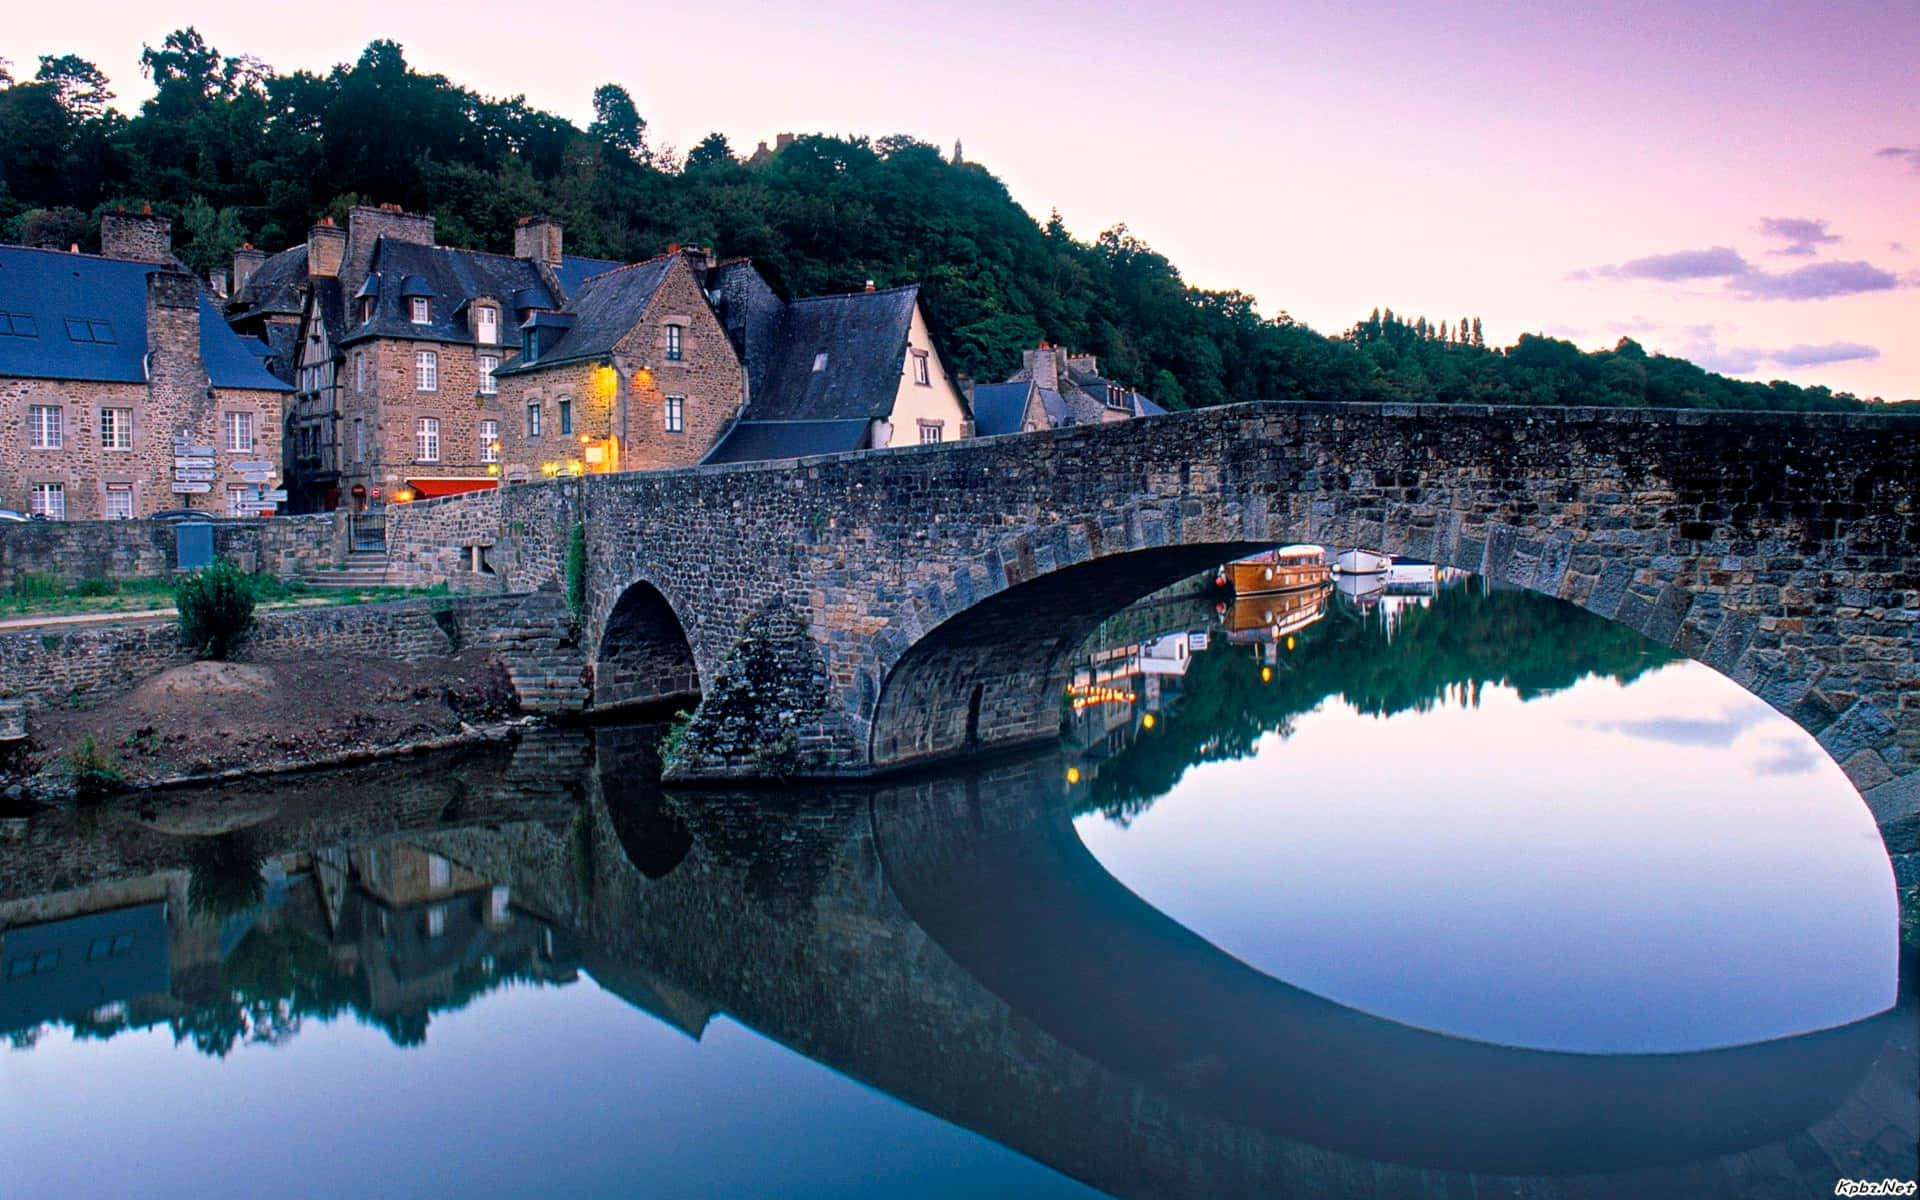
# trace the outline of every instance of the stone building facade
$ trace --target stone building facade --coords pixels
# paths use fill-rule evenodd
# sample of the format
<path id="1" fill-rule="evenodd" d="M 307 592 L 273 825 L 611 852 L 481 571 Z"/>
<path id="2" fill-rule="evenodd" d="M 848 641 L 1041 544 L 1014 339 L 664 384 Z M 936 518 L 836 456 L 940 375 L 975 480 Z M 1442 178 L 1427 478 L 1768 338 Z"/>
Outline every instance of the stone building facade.
<path id="1" fill-rule="evenodd" d="M 283 401 L 290 389 L 271 374 L 253 348 L 226 327 L 199 281 L 171 263 L 169 220 L 150 214 L 108 213 L 103 219 L 101 257 L 0 246 L 0 505 L 52 519 L 126 519 L 184 506 L 232 516 L 273 488 L 278 471 L 240 470 L 240 464 L 279 464 Z"/>

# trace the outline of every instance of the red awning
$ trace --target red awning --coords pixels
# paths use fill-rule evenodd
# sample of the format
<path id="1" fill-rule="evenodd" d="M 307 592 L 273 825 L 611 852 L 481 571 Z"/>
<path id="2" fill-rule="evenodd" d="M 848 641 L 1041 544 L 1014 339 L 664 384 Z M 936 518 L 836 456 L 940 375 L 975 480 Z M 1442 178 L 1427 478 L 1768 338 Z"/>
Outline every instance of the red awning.
<path id="1" fill-rule="evenodd" d="M 493 490 L 497 485 L 497 480 L 488 478 L 410 478 L 405 481 L 420 500 L 475 491 Z"/>

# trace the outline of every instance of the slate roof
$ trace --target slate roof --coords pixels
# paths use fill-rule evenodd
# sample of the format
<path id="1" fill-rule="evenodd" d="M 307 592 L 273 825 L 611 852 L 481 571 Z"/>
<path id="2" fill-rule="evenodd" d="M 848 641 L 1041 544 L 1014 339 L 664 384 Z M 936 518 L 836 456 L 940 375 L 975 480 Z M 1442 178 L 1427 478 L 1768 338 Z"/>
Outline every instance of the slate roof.
<path id="1" fill-rule="evenodd" d="M 577 293 L 588 279 L 623 266 L 620 261 L 568 256 L 563 256 L 562 261 L 554 271 L 556 277 L 569 297 Z"/>
<path id="2" fill-rule="evenodd" d="M 400 241 L 383 236 L 375 247 L 368 280 L 378 277 L 373 319 L 360 323 L 357 312 L 342 342 L 352 342 L 375 336 L 473 344 L 466 309 L 479 296 L 491 296 L 507 310 L 498 326 L 501 347 L 508 352 L 520 348 L 520 334 L 511 313 L 516 293 L 524 291 L 541 302 L 536 307 L 560 307 L 531 261 L 501 255 Z M 420 325 L 411 321 L 406 298 L 414 293 L 431 296 L 430 320 Z"/>
<path id="3" fill-rule="evenodd" d="M 890 414 L 899 389 L 910 326 L 919 295 L 917 284 L 880 291 L 810 298 L 789 302 L 759 378 L 750 378 L 749 415 L 753 421 L 831 421 L 883 418 Z M 828 358 L 821 370 L 813 370 L 818 355 L 824 352 Z"/>
<path id="4" fill-rule="evenodd" d="M 145 381 L 147 274 L 157 269 L 153 264 L 13 246 L 0 246 L 0 313 L 7 314 L 4 332 L 0 332 L 0 376 L 138 382 Z M 199 294 L 201 355 L 214 387 L 288 391 L 264 366 L 262 344 L 241 338 L 229 328 L 203 286 Z"/>
<path id="5" fill-rule="evenodd" d="M 1024 419 L 1030 397 L 1034 389 L 1030 382 L 975 385 L 972 400 L 976 434 L 981 437 L 1023 432 Z"/>
<path id="6" fill-rule="evenodd" d="M 737 422 L 721 441 L 703 460 L 703 465 L 711 464 L 788 459 L 862 449 L 870 422 L 864 418 L 817 420 L 744 420 Z"/>
<path id="7" fill-rule="evenodd" d="M 1039 388 L 1043 408 L 1055 427 L 1061 427 L 1074 423 L 1072 410 L 1059 392 L 1053 389 Z"/>
<path id="8" fill-rule="evenodd" d="M 240 323 L 249 319 L 272 316 L 297 316 L 303 307 L 299 287 L 307 279 L 307 245 L 303 243 L 268 257 L 256 268 L 246 284 L 227 303 L 227 320 Z"/>
<path id="9" fill-rule="evenodd" d="M 536 363 L 527 363 L 516 357 L 496 374 L 508 374 L 609 354 L 621 337 L 625 336 L 640 320 L 667 277 L 675 256 L 669 255 L 605 272 L 583 281 L 564 311 L 573 318 L 571 328 L 543 349 Z"/>

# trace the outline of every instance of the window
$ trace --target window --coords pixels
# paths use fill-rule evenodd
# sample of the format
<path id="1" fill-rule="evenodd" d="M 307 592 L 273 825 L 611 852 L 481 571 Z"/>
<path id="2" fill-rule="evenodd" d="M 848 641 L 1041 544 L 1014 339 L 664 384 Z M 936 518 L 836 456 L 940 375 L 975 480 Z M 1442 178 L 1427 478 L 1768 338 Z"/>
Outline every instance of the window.
<path id="1" fill-rule="evenodd" d="M 499 462 L 499 422 L 495 420 L 482 420 L 479 424 L 479 436 L 480 448 L 479 461 L 484 464 Z"/>
<path id="2" fill-rule="evenodd" d="M 64 483 L 34 483 L 30 489 L 30 514 L 38 516 L 43 516 L 49 519 L 64 520 L 66 515 Z"/>
<path id="3" fill-rule="evenodd" d="M 245 452 L 252 450 L 254 434 L 253 426 L 254 414 L 250 412 L 227 412 L 223 414 L 224 448 L 229 451 Z"/>
<path id="4" fill-rule="evenodd" d="M 816 373 L 823 371 L 827 365 L 828 359 L 828 352 L 821 352 L 816 355 L 813 364 L 812 371 Z"/>
<path id="5" fill-rule="evenodd" d="M 665 431 L 669 433 L 684 433 L 684 396 L 670 395 L 665 398 Z"/>
<path id="6" fill-rule="evenodd" d="M 416 422 L 416 460 L 423 462 L 437 462 L 440 457 L 440 421 L 436 418 L 421 417 Z"/>
<path id="7" fill-rule="evenodd" d="M 0 336 L 37 337 L 37 329 L 34 319 L 30 314 L 0 311 Z"/>
<path id="8" fill-rule="evenodd" d="M 497 393 L 497 383 L 494 375 L 500 364 L 500 356 L 483 354 L 478 357 L 479 373 L 479 393 L 489 395 Z"/>
<path id="9" fill-rule="evenodd" d="M 28 409 L 29 421 L 29 446 L 35 449 L 60 449 L 64 446 L 63 423 L 63 409 L 56 406 L 32 405 Z"/>
<path id="10" fill-rule="evenodd" d="M 102 408 L 100 416 L 100 429 L 102 449 L 123 451 L 132 449 L 131 426 L 132 410 L 127 408 Z"/>
<path id="11" fill-rule="evenodd" d="M 252 485 L 238 484 L 230 484 L 226 486 L 227 508 L 227 515 L 232 517 L 247 516 L 259 516 L 258 511 L 249 507 L 249 503 L 258 494 Z"/>
<path id="12" fill-rule="evenodd" d="M 492 345 L 498 343 L 498 311 L 490 306 L 479 306 L 474 309 L 475 319 L 476 338 L 481 344 Z"/>
<path id="13" fill-rule="evenodd" d="M 682 341 L 683 331 L 681 326 L 668 323 L 665 327 L 666 344 L 665 349 L 665 357 L 667 361 L 681 361 L 683 357 L 683 350 Z"/>
<path id="14" fill-rule="evenodd" d="M 558 402 L 559 433 L 564 436 L 572 434 L 571 400 L 562 398 Z"/>
<path id="15" fill-rule="evenodd" d="M 416 356 L 416 390 L 429 392 L 437 391 L 437 353 L 433 351 L 417 351 Z"/>
<path id="16" fill-rule="evenodd" d="M 539 402 L 534 402 L 527 405 L 527 437 L 532 438 L 537 438 L 541 436 L 541 406 Z"/>
<path id="17" fill-rule="evenodd" d="M 943 422 L 921 420 L 919 424 L 920 444 L 933 444 L 943 442 Z"/>
<path id="18" fill-rule="evenodd" d="M 1106 402 L 1108 407 L 1117 408 L 1124 408 L 1128 407 L 1125 390 L 1118 385 L 1108 384 L 1106 390 Z"/>
<path id="19" fill-rule="evenodd" d="M 71 340 L 82 343 L 113 344 L 115 340 L 110 324 L 105 321 L 81 318 L 66 318 L 65 323 L 66 330 Z"/>
<path id="20" fill-rule="evenodd" d="M 430 907 L 425 915 L 425 923 L 426 933 L 429 938 L 437 939 L 445 936 L 447 911 L 445 905 L 435 905 Z"/>
<path id="21" fill-rule="evenodd" d="M 130 519 L 134 516 L 133 503 L 133 491 L 131 483 L 108 483 L 105 488 L 103 515 L 105 519 Z"/>
<path id="22" fill-rule="evenodd" d="M 357 464 L 365 462 L 365 431 L 364 418 L 356 417 L 353 422 L 354 444 L 354 462 Z"/>
<path id="23" fill-rule="evenodd" d="M 410 319 L 413 324 L 429 324 L 431 320 L 430 304 L 428 299 L 421 297 L 413 297 L 410 303 Z"/>
<path id="24" fill-rule="evenodd" d="M 915 384 L 921 386 L 930 386 L 929 354 L 925 351 L 914 350 L 912 354 L 912 364 L 913 376 Z"/>
<path id="25" fill-rule="evenodd" d="M 375 298 L 370 296 L 361 298 L 359 309 L 359 318 L 362 323 L 370 322 L 374 318 L 375 306 Z"/>
<path id="26" fill-rule="evenodd" d="M 366 361 L 364 352 L 355 352 L 355 385 L 356 391 L 364 393 L 366 389 Z"/>
<path id="27" fill-rule="evenodd" d="M 451 887 L 451 866 L 448 860 L 440 856 L 431 854 L 427 858 L 429 886 L 435 889 L 447 889 Z"/>

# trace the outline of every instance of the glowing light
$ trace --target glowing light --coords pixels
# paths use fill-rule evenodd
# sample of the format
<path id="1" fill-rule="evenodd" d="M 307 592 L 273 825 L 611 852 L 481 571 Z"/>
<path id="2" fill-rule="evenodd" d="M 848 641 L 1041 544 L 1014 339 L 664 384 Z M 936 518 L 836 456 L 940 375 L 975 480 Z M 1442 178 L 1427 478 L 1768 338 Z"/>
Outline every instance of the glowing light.
<path id="1" fill-rule="evenodd" d="M 560 468 L 559 463 L 549 462 L 544 462 L 541 467 L 542 474 L 548 477 L 554 477 L 559 474 Z"/>
<path id="2" fill-rule="evenodd" d="M 1289 634 L 1285 643 L 1287 651 L 1292 651 L 1295 647 L 1295 638 Z"/>
<path id="3" fill-rule="evenodd" d="M 491 476 L 498 476 L 500 472 L 499 464 L 495 464 L 488 464 L 487 469 L 487 473 Z"/>
<path id="4" fill-rule="evenodd" d="M 1261 670 L 1261 681 L 1264 683 L 1270 682 L 1273 675 L 1272 668 L 1263 666 Z"/>
<path id="5" fill-rule="evenodd" d="M 1066 779 L 1069 785 L 1075 785 L 1079 783 L 1081 779 L 1081 773 L 1077 767 L 1069 767 L 1066 774 Z"/>
<path id="6" fill-rule="evenodd" d="M 1142 721 L 1143 728 L 1148 729 L 1154 728 L 1156 723 L 1156 718 L 1154 714 L 1148 713 L 1143 716 Z"/>
<path id="7" fill-rule="evenodd" d="M 401 489 L 394 492 L 392 498 L 396 503 L 405 503 L 409 502 L 414 498 L 412 491 L 405 489 Z"/>

